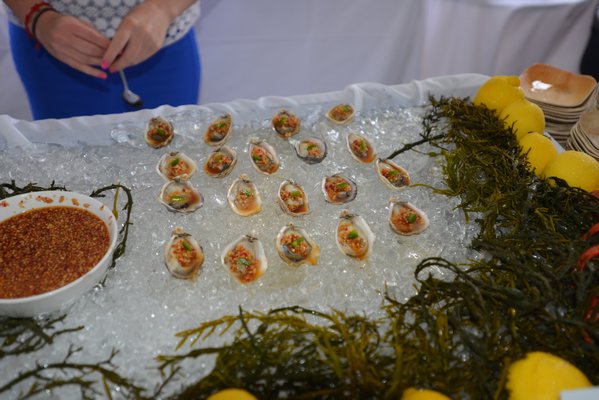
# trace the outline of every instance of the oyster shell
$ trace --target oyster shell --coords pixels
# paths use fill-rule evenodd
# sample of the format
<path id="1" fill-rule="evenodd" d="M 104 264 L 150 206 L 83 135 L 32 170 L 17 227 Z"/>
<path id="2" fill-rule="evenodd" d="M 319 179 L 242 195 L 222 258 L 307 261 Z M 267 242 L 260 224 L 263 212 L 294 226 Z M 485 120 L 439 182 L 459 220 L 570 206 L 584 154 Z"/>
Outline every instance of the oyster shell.
<path id="1" fill-rule="evenodd" d="M 225 247 L 221 257 L 221 262 L 226 269 L 239 283 L 246 284 L 254 281 L 264 274 L 268 267 L 267 260 L 261 243 L 253 233 L 249 235 L 243 235 L 238 238 Z"/>
<path id="2" fill-rule="evenodd" d="M 425 230 L 429 224 L 429 220 L 425 213 L 408 202 L 401 201 L 397 199 L 390 199 L 390 206 L 389 223 L 393 231 L 401 235 L 411 235 L 418 234 Z"/>
<path id="3" fill-rule="evenodd" d="M 280 184 L 278 192 L 278 199 L 282 210 L 286 213 L 295 216 L 309 213 L 309 204 L 306 193 L 301 185 L 292 180 L 285 180 Z"/>
<path id="4" fill-rule="evenodd" d="M 390 160 L 386 159 L 380 159 L 380 158 L 375 161 L 375 166 L 378 176 L 385 185 L 392 189 L 396 190 L 404 187 L 410 185 L 411 182 L 409 174 L 406 170 Z"/>
<path id="5" fill-rule="evenodd" d="M 149 146 L 156 148 L 160 148 L 165 146 L 169 144 L 172 140 L 174 136 L 174 129 L 171 123 L 165 119 L 161 117 L 155 117 L 151 118 L 147 124 L 145 134 L 145 139 Z"/>
<path id="6" fill-rule="evenodd" d="M 339 174 L 335 174 L 331 176 L 327 176 L 323 179 L 322 188 L 326 201 L 332 204 L 343 204 L 351 201 L 357 196 L 357 187 L 354 181 Z"/>
<path id="7" fill-rule="evenodd" d="M 369 163 L 375 160 L 376 154 L 374 149 L 371 143 L 363 136 L 359 134 L 355 133 L 350 133 L 346 139 L 347 146 L 353 158 L 362 163 Z"/>
<path id="8" fill-rule="evenodd" d="M 366 259 L 372 251 L 373 243 L 374 245 L 375 236 L 364 219 L 358 215 L 352 214 L 347 210 L 343 210 L 340 215 L 337 227 L 336 240 L 338 247 L 342 253 L 350 257 L 360 260 Z"/>
<path id="9" fill-rule="evenodd" d="M 220 178 L 227 177 L 233 169 L 237 161 L 237 156 L 235 151 L 231 148 L 227 146 L 221 146 L 210 153 L 204 165 L 204 171 L 211 177 Z"/>
<path id="10" fill-rule="evenodd" d="M 183 153 L 177 152 L 169 152 L 171 153 L 164 154 L 157 165 L 157 171 L 164 179 L 169 180 L 179 179 L 181 181 L 186 181 L 194 174 L 197 168 L 195 162 Z"/>
<path id="11" fill-rule="evenodd" d="M 166 206 L 167 209 L 174 212 L 189 213 L 199 209 L 203 204 L 203 196 L 189 183 L 175 179 L 175 180 L 165 183 L 162 188 L 159 197 L 159 201 Z"/>
<path id="12" fill-rule="evenodd" d="M 191 234 L 185 232 L 182 227 L 177 227 L 173 232 L 171 237 L 165 248 L 164 260 L 167 268 L 174 277 L 184 279 L 194 279 L 204 261 L 204 256 L 203 249 Z"/>
<path id="13" fill-rule="evenodd" d="M 255 184 L 251 181 L 247 175 L 243 174 L 231 184 L 227 194 L 227 199 L 230 206 L 235 213 L 242 216 L 249 216 L 260 212 L 262 203 L 260 194 Z"/>
<path id="14" fill-rule="evenodd" d="M 345 124 L 349 123 L 353 119 L 355 112 L 354 108 L 349 104 L 338 104 L 333 107 L 328 111 L 326 115 L 328 119 L 332 122 L 336 124 Z"/>
<path id="15" fill-rule="evenodd" d="M 249 146 L 249 155 L 253 166 L 261 173 L 269 175 L 274 173 L 279 169 L 280 162 L 276 152 L 272 146 L 266 142 L 258 139 L 259 138 L 251 138 Z"/>
<path id="16" fill-rule="evenodd" d="M 272 120 L 272 124 L 274 129 L 277 134 L 284 138 L 288 138 L 296 134 L 300 131 L 301 122 L 299 118 L 293 113 L 287 110 L 283 109 L 273 116 Z"/>
<path id="17" fill-rule="evenodd" d="M 297 266 L 307 263 L 313 265 L 317 264 L 320 254 L 320 248 L 303 229 L 295 226 L 291 221 L 279 231 L 275 243 L 276 248 L 281 258 L 290 265 Z"/>
<path id="18" fill-rule="evenodd" d="M 319 138 L 312 137 L 310 138 L 301 140 L 293 143 L 294 145 L 297 156 L 305 162 L 311 164 L 319 163 L 326 157 L 327 153 L 327 146 L 325 141 Z"/>
<path id="19" fill-rule="evenodd" d="M 204 139 L 205 143 L 211 146 L 219 146 L 223 144 L 228 138 L 232 130 L 232 116 L 229 112 L 216 118 L 208 127 L 204 135 Z"/>

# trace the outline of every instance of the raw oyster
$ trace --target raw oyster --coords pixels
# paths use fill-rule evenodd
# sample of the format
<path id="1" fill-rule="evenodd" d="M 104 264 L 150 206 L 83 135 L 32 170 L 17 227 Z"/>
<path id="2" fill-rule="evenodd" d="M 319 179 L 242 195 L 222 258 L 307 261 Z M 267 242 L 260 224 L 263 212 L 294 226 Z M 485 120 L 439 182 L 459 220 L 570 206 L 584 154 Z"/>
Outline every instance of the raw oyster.
<path id="1" fill-rule="evenodd" d="M 375 161 L 375 166 L 378 176 L 385 185 L 392 189 L 396 190 L 407 186 L 411 183 L 409 174 L 406 170 L 390 160 L 386 159 L 380 159 L 380 158 Z"/>
<path id="2" fill-rule="evenodd" d="M 408 202 L 401 201 L 397 199 L 390 199 L 390 206 L 389 223 L 393 231 L 401 235 L 411 235 L 418 234 L 425 230 L 429 224 L 429 220 L 425 213 Z"/>
<path id="3" fill-rule="evenodd" d="M 159 201 L 166 206 L 167 209 L 174 212 L 189 213 L 199 209 L 203 204 L 203 196 L 187 182 L 183 182 L 177 179 L 166 183 L 162 188 L 159 197 Z"/>
<path id="4" fill-rule="evenodd" d="M 293 113 L 287 110 L 281 109 L 272 119 L 272 124 L 274 129 L 277 134 L 284 138 L 288 138 L 298 133 L 300 130 L 301 123 L 299 118 Z"/>
<path id="5" fill-rule="evenodd" d="M 376 158 L 376 154 L 372 145 L 366 138 L 359 134 L 355 133 L 350 133 L 347 137 L 347 146 L 353 158 L 360 162 L 364 163 L 368 163 L 372 162 Z"/>
<path id="6" fill-rule="evenodd" d="M 232 114 L 227 113 L 220 116 L 213 121 L 208 127 L 204 135 L 204 140 L 208 145 L 215 146 L 219 146 L 225 142 L 230 134 L 232 130 Z"/>
<path id="7" fill-rule="evenodd" d="M 269 175 L 274 173 L 279 169 L 280 162 L 276 152 L 272 146 L 266 142 L 255 138 L 251 138 L 249 146 L 249 154 L 253 166 L 261 173 Z"/>
<path id="8" fill-rule="evenodd" d="M 157 166 L 158 173 L 166 180 L 173 180 L 176 178 L 182 181 L 188 180 L 195 172 L 197 167 L 194 161 L 184 154 L 179 152 L 171 152 L 162 156 Z"/>
<path id="9" fill-rule="evenodd" d="M 320 254 L 320 248 L 308 235 L 304 230 L 296 226 L 290 222 L 280 230 L 277 236 L 275 244 L 277 250 L 281 258 L 287 263 L 293 266 L 298 266 L 305 263 L 315 265 L 318 261 Z"/>
<path id="10" fill-rule="evenodd" d="M 360 260 L 366 259 L 372 251 L 375 236 L 364 219 L 358 215 L 352 214 L 347 210 L 343 210 L 340 215 L 340 219 L 337 226 L 336 240 L 338 247 L 342 253 L 350 257 Z"/>
<path id="11" fill-rule="evenodd" d="M 165 119 L 161 117 L 155 117 L 150 119 L 146 127 L 145 139 L 149 146 L 156 148 L 160 148 L 165 146 L 169 144 L 172 140 L 174 136 L 174 129 L 171 123 Z"/>
<path id="12" fill-rule="evenodd" d="M 326 115 L 328 119 L 332 122 L 336 124 L 347 124 L 352 120 L 355 113 L 354 108 L 349 104 L 338 104 L 329 110 Z"/>
<path id="13" fill-rule="evenodd" d="M 309 213 L 309 203 L 305 192 L 301 185 L 292 180 L 285 180 L 279 185 L 278 196 L 279 204 L 284 212 L 293 216 L 302 215 Z"/>
<path id="14" fill-rule="evenodd" d="M 202 247 L 199 244 L 190 234 L 185 232 L 182 227 L 177 227 L 173 232 L 172 236 L 165 248 L 165 253 L 164 257 L 166 266 L 172 275 L 178 278 L 185 279 L 193 279 L 197 274 L 204 260 L 204 255 Z"/>
<path id="15" fill-rule="evenodd" d="M 297 156 L 308 164 L 312 164 L 319 163 L 326 157 L 327 153 L 327 147 L 326 142 L 320 139 L 315 137 L 309 138 L 294 142 L 294 145 Z"/>
<path id="16" fill-rule="evenodd" d="M 217 178 L 222 178 L 230 174 L 234 167 L 237 161 L 237 156 L 235 151 L 231 148 L 227 146 L 221 146 L 210 153 L 204 165 L 204 170 L 209 176 Z"/>
<path id="17" fill-rule="evenodd" d="M 335 174 L 331 176 L 327 176 L 323 179 L 322 188 L 326 201 L 333 204 L 343 204 L 351 201 L 357 196 L 357 186 L 351 179 L 347 178 L 340 174 Z"/>
<path id="18" fill-rule="evenodd" d="M 231 184 L 227 194 L 227 199 L 230 206 L 235 213 L 242 216 L 249 216 L 260 212 L 262 203 L 260 194 L 255 184 L 251 181 L 247 175 L 243 174 Z"/>
<path id="19" fill-rule="evenodd" d="M 268 267 L 267 260 L 261 243 L 253 233 L 249 235 L 243 235 L 225 247 L 221 257 L 222 264 L 227 270 L 239 283 L 246 284 L 254 281 L 264 274 Z"/>

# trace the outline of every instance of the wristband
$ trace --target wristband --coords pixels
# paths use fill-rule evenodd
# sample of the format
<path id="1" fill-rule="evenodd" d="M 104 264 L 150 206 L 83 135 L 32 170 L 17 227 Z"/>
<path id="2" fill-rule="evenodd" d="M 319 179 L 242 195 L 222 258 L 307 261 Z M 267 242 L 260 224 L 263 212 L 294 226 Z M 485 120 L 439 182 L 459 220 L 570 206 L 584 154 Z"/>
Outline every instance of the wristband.
<path id="1" fill-rule="evenodd" d="M 30 38 L 33 38 L 33 34 L 29 27 L 31 19 L 39 12 L 44 9 L 49 8 L 53 9 L 52 5 L 45 1 L 44 1 L 37 3 L 32 6 L 29 11 L 26 15 L 24 21 L 24 26 L 26 31 Z"/>
<path id="2" fill-rule="evenodd" d="M 56 10 L 52 7 L 48 7 L 41 9 L 33 18 L 33 20 L 31 26 L 31 35 L 33 39 L 37 41 L 36 28 L 37 24 L 39 20 L 40 16 L 49 11 L 56 12 Z"/>

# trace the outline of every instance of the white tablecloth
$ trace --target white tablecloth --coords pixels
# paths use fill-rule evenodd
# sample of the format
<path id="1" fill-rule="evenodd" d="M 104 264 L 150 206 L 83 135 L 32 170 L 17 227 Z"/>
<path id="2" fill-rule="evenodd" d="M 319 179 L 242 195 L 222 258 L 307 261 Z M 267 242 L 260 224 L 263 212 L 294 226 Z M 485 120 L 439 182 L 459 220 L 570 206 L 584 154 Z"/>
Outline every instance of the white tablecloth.
<path id="1" fill-rule="evenodd" d="M 273 108 L 285 106 L 294 109 L 314 105 L 346 102 L 354 105 L 357 112 L 392 106 L 403 107 L 422 105 L 428 103 L 429 95 L 466 97 L 473 96 L 478 88 L 489 77 L 477 74 L 464 74 L 427 79 L 422 81 L 414 81 L 408 84 L 389 86 L 372 83 L 348 85 L 345 90 L 289 97 L 262 97 L 256 100 L 247 100 L 241 99 L 226 103 L 215 103 L 207 105 L 195 105 L 176 107 L 164 106 L 151 110 L 144 110 L 121 114 L 71 118 L 67 119 L 34 121 L 20 120 L 7 115 L 0 115 L 0 151 L 20 146 L 26 146 L 33 143 L 50 143 L 65 146 L 79 145 L 83 143 L 97 145 L 110 145 L 114 142 L 111 136 L 111 130 L 115 125 L 123 123 L 145 121 L 154 116 L 166 116 L 188 112 L 198 112 L 202 110 L 212 110 L 232 113 L 236 122 L 241 125 L 253 121 L 272 118 Z"/>
<path id="2" fill-rule="evenodd" d="M 473 72 L 487 75 L 504 74 L 517 74 L 533 63 L 547 63 L 576 72 L 589 35 L 594 9 L 598 0 L 367 0 L 346 1 L 340 0 L 306 0 L 299 2 L 272 0 L 202 0 L 203 15 L 196 26 L 204 67 L 200 103 L 223 102 L 241 98 L 253 99 L 266 95 L 288 96 L 337 90 L 355 82 L 375 82 L 390 85 L 437 76 Z M 0 15 L 0 114 L 8 114 L 20 119 L 31 118 L 25 96 L 10 59 L 4 17 Z"/>

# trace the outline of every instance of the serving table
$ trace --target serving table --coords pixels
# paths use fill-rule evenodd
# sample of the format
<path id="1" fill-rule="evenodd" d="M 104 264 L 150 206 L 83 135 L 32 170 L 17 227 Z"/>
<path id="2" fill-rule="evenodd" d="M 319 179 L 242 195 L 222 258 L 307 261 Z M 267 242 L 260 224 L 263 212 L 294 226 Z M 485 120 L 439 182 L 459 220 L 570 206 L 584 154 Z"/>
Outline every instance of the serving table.
<path id="1" fill-rule="evenodd" d="M 237 315 L 240 309 L 263 311 L 282 307 L 301 306 L 326 313 L 330 308 L 376 317 L 385 291 L 401 301 L 415 294 L 414 266 L 427 257 L 443 257 L 457 261 L 482 257 L 467 246 L 478 230 L 455 209 L 459 200 L 434 194 L 428 186 L 442 185 L 441 168 L 425 151 L 408 152 L 393 160 L 408 169 L 416 186 L 397 191 L 389 190 L 379 181 L 372 164 L 361 164 L 349 156 L 344 139 L 349 132 L 358 132 L 370 139 L 383 159 L 405 143 L 420 139 L 423 110 L 431 97 L 471 97 L 488 76 L 464 73 L 391 86 L 371 83 L 353 84 L 340 91 L 288 97 L 267 97 L 198 106 L 166 107 L 123 114 L 31 122 L 0 115 L 0 183 L 13 182 L 20 187 L 32 182 L 44 187 L 55 184 L 84 194 L 115 183 L 129 188 L 134 201 L 125 253 L 100 285 L 64 306 L 59 312 L 36 320 L 50 339 L 31 350 L 10 354 L 17 345 L 5 342 L 0 361 L 0 389 L 23 373 L 48 366 L 36 379 L 66 378 L 60 365 L 67 363 L 110 366 L 142 387 L 152 389 L 164 379 L 156 368 L 155 356 L 190 350 L 186 344 L 178 350 L 176 333 L 227 315 Z M 161 155 L 177 150 L 196 160 L 199 169 L 190 181 L 204 195 L 203 207 L 190 214 L 168 212 L 156 199 L 165 180 L 155 170 Z M 263 242 L 269 267 L 262 278 L 243 286 L 227 275 L 220 262 L 224 247 L 240 234 L 252 234 Z M 201 138 L 210 121 L 225 113 L 231 113 L 235 127 L 227 144 L 237 151 L 239 159 L 232 174 L 222 179 L 208 178 L 201 167 L 212 149 Z M 206 257 L 199 276 L 191 281 L 171 277 L 163 262 L 164 248 L 173 230 L 180 225 L 200 241 Z M 290 141 L 276 136 L 270 124 L 272 116 L 282 108 L 295 112 L 303 122 L 299 138 L 318 136 L 328 143 L 328 155 L 321 164 L 307 165 L 297 158 Z M 374 232 L 376 239 L 370 258 L 359 262 L 343 255 L 335 244 L 335 226 L 343 209 L 363 216 Z M 274 240 L 279 229 L 291 220 L 308 231 L 322 249 L 316 266 L 289 267 L 278 256 Z M 389 196 L 413 202 L 427 213 L 432 223 L 424 234 L 401 238 L 388 228 Z M 226 191 L 233 180 L 243 173 L 248 174 L 263 194 L 263 212 L 250 218 L 234 215 L 227 205 Z M 275 199 L 278 186 L 283 179 L 293 179 L 305 187 L 312 212 L 303 217 L 291 217 L 282 212 Z M 328 204 L 323 198 L 320 187 L 323 176 L 339 172 L 354 179 L 359 187 L 355 201 L 341 205 Z M 271 176 L 265 176 L 252 169 L 246 144 L 254 136 L 272 143 L 281 158 L 281 168 Z M 167 148 L 151 149 L 143 139 L 146 124 L 153 116 L 169 119 L 175 127 L 175 138 Z M 346 126 L 334 125 L 325 118 L 326 111 L 336 104 L 352 104 L 357 111 L 353 122 Z M 9 388 L 11 398 L 30 389 L 35 380 L 31 377 Z M 191 367 L 195 374 L 207 374 L 214 364 L 210 357 Z M 50 394 L 63 398 L 80 398 L 79 388 L 70 387 Z M 184 373 L 167 385 L 169 394 L 193 378 Z M 200 346 L 214 346 L 230 338 L 226 335 L 207 338 Z M 111 207 L 114 195 L 102 199 Z M 442 278 L 449 276 L 440 270 L 432 271 Z M 24 343 L 27 332 L 18 337 L 17 343 Z M 123 224 L 123 211 L 118 221 Z"/>

